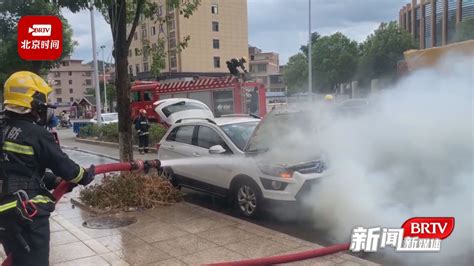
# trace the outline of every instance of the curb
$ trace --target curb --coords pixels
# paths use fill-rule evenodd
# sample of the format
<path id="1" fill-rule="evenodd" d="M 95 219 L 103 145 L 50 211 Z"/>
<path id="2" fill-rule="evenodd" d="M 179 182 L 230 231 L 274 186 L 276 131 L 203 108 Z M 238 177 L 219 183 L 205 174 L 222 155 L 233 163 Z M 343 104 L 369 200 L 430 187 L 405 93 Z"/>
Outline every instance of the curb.
<path id="1" fill-rule="evenodd" d="M 75 137 L 75 141 L 77 142 L 91 144 L 102 146 L 118 148 L 119 147 L 119 143 L 101 141 L 86 139 Z M 149 147 L 149 151 L 152 152 L 157 153 L 157 149 L 153 147 Z M 138 148 L 138 146 L 134 145 L 133 146 L 134 151 L 139 151 Z"/>
<path id="2" fill-rule="evenodd" d="M 71 198 L 70 200 L 73 206 L 77 207 L 81 209 L 94 215 L 99 215 L 110 214 L 111 212 L 112 211 L 101 210 L 87 205 L 77 198 Z"/>
<path id="3" fill-rule="evenodd" d="M 97 156 L 102 157 L 113 160 L 117 161 L 121 161 L 120 160 L 119 158 L 106 155 L 103 154 L 90 151 L 81 149 L 77 147 L 73 147 L 62 145 L 61 146 L 62 150 L 63 149 L 76 151 L 85 153 L 90 154 Z"/>

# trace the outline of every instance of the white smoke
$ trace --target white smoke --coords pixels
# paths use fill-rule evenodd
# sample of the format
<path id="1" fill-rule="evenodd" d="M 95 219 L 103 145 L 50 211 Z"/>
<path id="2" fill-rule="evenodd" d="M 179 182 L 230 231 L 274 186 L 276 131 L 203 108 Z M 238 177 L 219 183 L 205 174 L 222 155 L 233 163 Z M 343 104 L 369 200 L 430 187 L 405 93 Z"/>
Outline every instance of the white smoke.
<path id="1" fill-rule="evenodd" d="M 301 138 L 301 132 L 279 138 L 279 147 L 298 145 L 306 149 L 297 151 L 313 155 L 315 151 L 326 154 L 330 161 L 332 176 L 314 188 L 313 193 L 304 200 L 314 211 L 315 226 L 329 230 L 333 237 L 341 241 L 348 241 L 352 229 L 357 226 L 371 227 L 375 226 L 400 228 L 404 221 L 414 216 L 453 216 L 456 220 L 453 234 L 442 242 L 441 253 L 416 255 L 404 253 L 393 254 L 408 264 L 441 264 L 450 265 L 461 264 L 472 265 L 474 240 L 473 233 L 473 116 L 474 58 L 458 57 L 442 63 L 441 68 L 417 71 L 391 88 L 384 89 L 370 99 L 370 106 L 364 113 L 349 117 L 334 116 L 314 137 Z M 315 120 L 321 120 L 321 115 L 317 112 Z M 285 139 L 291 142 L 284 145 Z"/>

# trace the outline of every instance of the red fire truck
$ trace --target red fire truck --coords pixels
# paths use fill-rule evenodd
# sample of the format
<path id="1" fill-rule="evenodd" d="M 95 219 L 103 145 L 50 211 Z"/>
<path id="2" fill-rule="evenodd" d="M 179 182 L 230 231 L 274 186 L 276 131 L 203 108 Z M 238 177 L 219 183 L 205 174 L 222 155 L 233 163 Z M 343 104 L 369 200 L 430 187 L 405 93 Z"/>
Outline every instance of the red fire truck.
<path id="1" fill-rule="evenodd" d="M 186 98 L 198 100 L 207 105 L 213 112 L 216 117 L 221 115 L 232 114 L 250 113 L 255 114 L 261 117 L 266 114 L 266 90 L 263 84 L 255 82 L 240 82 L 236 77 L 225 77 L 221 78 L 201 78 L 188 81 L 180 81 L 168 83 L 162 83 L 155 81 L 137 81 L 132 84 L 131 92 L 132 108 L 132 116 L 136 117 L 140 109 L 146 109 L 150 120 L 158 122 L 159 118 L 154 109 L 153 103 L 159 100 L 171 98 Z"/>

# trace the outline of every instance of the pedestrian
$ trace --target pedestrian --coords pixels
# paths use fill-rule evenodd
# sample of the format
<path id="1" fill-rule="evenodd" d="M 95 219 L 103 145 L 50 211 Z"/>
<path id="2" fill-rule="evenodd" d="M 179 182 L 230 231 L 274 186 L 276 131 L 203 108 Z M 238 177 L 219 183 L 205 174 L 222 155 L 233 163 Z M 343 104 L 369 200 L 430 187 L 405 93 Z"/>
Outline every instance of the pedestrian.
<path id="1" fill-rule="evenodd" d="M 142 109 L 139 111 L 139 115 L 137 118 L 135 122 L 135 128 L 138 134 L 139 144 L 139 150 L 140 154 L 148 153 L 149 149 L 148 147 L 149 143 L 149 130 L 150 124 L 148 119 L 146 110 Z"/>
<path id="2" fill-rule="evenodd" d="M 6 254 L 13 254 L 13 265 L 37 265 L 44 266 L 49 265 L 49 252 L 50 232 L 49 217 L 55 206 L 55 197 L 48 191 L 55 188 L 60 180 L 57 176 L 74 184 L 88 185 L 94 178 L 94 165 L 87 169 L 80 167 L 65 154 L 45 127 L 48 123 L 48 108 L 52 107 L 47 102 L 48 96 L 52 90 L 40 76 L 28 71 L 20 71 L 11 75 L 4 84 L 4 116 L 0 124 L 0 241 L 4 247 Z M 47 168 L 52 172 L 46 172 Z"/>

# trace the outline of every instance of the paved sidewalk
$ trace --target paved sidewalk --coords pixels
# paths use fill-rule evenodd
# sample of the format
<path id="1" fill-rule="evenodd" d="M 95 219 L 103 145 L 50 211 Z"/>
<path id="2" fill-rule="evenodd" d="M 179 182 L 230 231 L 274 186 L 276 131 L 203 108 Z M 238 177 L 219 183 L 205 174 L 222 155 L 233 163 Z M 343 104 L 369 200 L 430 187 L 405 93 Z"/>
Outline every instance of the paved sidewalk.
<path id="1" fill-rule="evenodd" d="M 125 213 L 118 216 L 135 217 L 138 221 L 131 225 L 114 229 L 89 229 L 82 226 L 83 222 L 94 216 L 78 208 L 72 208 L 70 201 L 72 195 L 66 195 L 57 205 L 56 211 L 51 216 L 51 250 L 50 263 L 55 265 L 196 265 L 208 263 L 255 258 L 292 253 L 322 247 L 316 244 L 301 240 L 251 223 L 185 202 L 146 211 Z M 377 265 L 341 252 L 336 254 L 294 263 L 289 265 Z M 101 154 L 113 156 L 115 151 L 110 148 L 83 144 L 74 145 L 73 140 L 62 139 L 62 144 L 68 146 L 78 146 L 82 149 L 89 149 Z M 4 254 L 0 253 L 0 261 Z"/>

